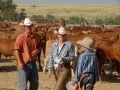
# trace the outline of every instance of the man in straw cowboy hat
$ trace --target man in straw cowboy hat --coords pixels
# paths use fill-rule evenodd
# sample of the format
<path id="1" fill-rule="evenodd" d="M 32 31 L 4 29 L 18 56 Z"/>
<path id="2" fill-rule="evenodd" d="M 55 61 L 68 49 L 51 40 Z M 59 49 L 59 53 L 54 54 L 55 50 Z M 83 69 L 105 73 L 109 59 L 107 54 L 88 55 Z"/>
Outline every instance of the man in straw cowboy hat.
<path id="1" fill-rule="evenodd" d="M 40 51 L 41 48 L 40 41 L 39 37 L 32 33 L 32 29 L 33 25 L 32 21 L 28 18 L 25 18 L 24 23 L 24 29 L 25 29 L 24 33 L 21 34 L 17 37 L 14 48 L 15 52 L 15 55 L 18 62 L 17 67 L 18 65 L 18 73 L 19 77 L 18 79 L 19 83 L 18 81 L 19 85 L 19 90 L 27 90 L 27 83 L 29 80 L 30 84 L 29 90 L 37 90 L 38 88 L 39 83 L 38 82 L 38 72 L 36 64 L 37 59 L 37 55 Z"/>
<path id="2" fill-rule="evenodd" d="M 51 79 L 52 75 L 52 72 L 55 74 L 56 82 L 57 80 L 54 90 L 66 90 L 66 84 L 70 78 L 71 76 L 71 70 L 70 63 L 73 59 L 74 61 L 75 56 L 74 45 L 66 39 L 66 31 L 64 27 L 60 27 L 57 34 L 57 38 L 58 38 L 56 42 L 52 44 L 51 50 L 48 62 L 48 75 Z"/>
<path id="3" fill-rule="evenodd" d="M 72 84 L 74 86 L 74 90 L 77 90 L 78 85 L 77 84 L 80 80 L 80 86 L 81 90 L 83 85 L 84 86 L 84 90 L 93 90 L 93 87 L 95 83 L 98 79 L 98 61 L 96 55 L 92 52 L 95 51 L 94 44 L 94 40 L 93 40 L 90 38 L 86 37 L 82 40 L 80 40 L 76 42 L 77 44 L 81 46 L 80 48 L 80 52 L 78 53 L 81 53 L 78 59 L 78 62 L 77 62 L 75 74 Z"/>

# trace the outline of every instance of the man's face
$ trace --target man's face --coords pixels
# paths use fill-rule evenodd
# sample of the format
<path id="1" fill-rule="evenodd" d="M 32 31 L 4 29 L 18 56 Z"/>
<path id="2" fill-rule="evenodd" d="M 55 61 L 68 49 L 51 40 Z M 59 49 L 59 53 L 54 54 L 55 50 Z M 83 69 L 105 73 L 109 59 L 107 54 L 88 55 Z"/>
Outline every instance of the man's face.
<path id="1" fill-rule="evenodd" d="M 58 34 L 58 40 L 60 41 L 64 41 L 66 38 L 66 34 L 62 35 L 63 34 Z"/>
<path id="2" fill-rule="evenodd" d="M 85 47 L 81 46 L 78 47 L 78 52 L 79 54 L 85 51 L 87 49 Z"/>
<path id="3" fill-rule="evenodd" d="M 34 25 L 30 25 L 28 26 L 24 26 L 25 30 L 32 31 L 32 26 Z"/>

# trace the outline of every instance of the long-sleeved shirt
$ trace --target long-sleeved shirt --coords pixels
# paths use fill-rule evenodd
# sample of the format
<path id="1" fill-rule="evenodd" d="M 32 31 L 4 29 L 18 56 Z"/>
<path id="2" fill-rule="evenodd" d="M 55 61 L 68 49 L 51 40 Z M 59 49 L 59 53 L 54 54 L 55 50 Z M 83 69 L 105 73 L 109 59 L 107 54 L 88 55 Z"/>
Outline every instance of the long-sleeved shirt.
<path id="1" fill-rule="evenodd" d="M 52 44 L 50 55 L 48 61 L 49 61 L 48 64 L 48 70 L 49 74 L 51 71 L 52 73 L 53 67 L 55 63 L 54 59 L 57 57 L 59 58 L 63 58 L 62 64 L 63 62 L 63 64 L 66 63 L 70 63 L 73 59 L 74 61 L 75 56 L 75 52 L 74 45 L 70 42 L 67 40 L 65 40 L 62 47 L 60 51 L 59 50 L 58 41 L 56 41 L 56 42 Z"/>
<path id="2" fill-rule="evenodd" d="M 73 81 L 77 83 L 80 79 L 81 74 L 90 72 L 94 72 L 95 78 L 97 81 L 98 77 L 98 61 L 96 56 L 92 51 L 88 50 L 87 50 L 82 53 L 80 55 L 78 59 L 78 61 L 76 67 L 75 75 Z"/>

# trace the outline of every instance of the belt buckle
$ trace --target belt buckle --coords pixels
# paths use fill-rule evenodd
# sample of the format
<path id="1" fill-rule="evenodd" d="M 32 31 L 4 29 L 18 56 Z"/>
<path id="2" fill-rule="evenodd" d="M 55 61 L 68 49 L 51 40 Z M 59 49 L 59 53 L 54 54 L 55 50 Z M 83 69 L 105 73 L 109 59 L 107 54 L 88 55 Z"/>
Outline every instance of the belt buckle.
<path id="1" fill-rule="evenodd" d="M 57 69 L 58 69 L 58 64 L 54 64 L 54 68 Z"/>

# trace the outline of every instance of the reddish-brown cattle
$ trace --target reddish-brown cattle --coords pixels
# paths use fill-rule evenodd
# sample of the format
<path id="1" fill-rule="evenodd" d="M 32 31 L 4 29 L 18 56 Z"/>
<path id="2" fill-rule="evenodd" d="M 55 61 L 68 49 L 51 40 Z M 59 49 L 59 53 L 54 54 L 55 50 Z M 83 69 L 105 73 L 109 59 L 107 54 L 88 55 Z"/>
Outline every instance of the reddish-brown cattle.
<path id="1" fill-rule="evenodd" d="M 112 56 L 111 53 L 113 45 L 115 42 L 114 41 L 104 40 L 98 40 L 97 42 L 96 40 L 95 47 L 101 48 L 104 52 L 105 54 L 105 59 L 103 60 L 110 60 L 110 72 L 109 77 L 111 78 L 112 77 L 112 73 L 114 66 L 114 65 L 116 61 L 110 57 Z M 102 68 L 102 67 L 104 63 L 103 62 L 100 66 L 100 68 Z M 101 69 L 101 70 L 102 70 L 103 69 Z"/>
<path id="2" fill-rule="evenodd" d="M 7 23 L 4 22 L 0 22 L 0 28 L 6 28 L 8 26 Z"/>
<path id="3" fill-rule="evenodd" d="M 47 63 L 48 65 L 48 59 L 50 54 L 50 50 L 52 45 L 56 40 L 48 40 L 46 43 L 46 49 L 44 61 L 44 65 L 43 72 L 46 73 Z"/>
<path id="4" fill-rule="evenodd" d="M 119 62 L 116 63 L 117 65 L 116 64 L 117 68 L 116 69 L 120 75 L 120 40 L 119 40 L 117 41 L 116 41 L 113 45 L 111 53 L 111 58 L 117 60 Z"/>
<path id="5" fill-rule="evenodd" d="M 18 35 L 22 33 L 24 31 L 4 31 L 6 32 L 1 32 L 0 34 L 0 38 L 9 39 L 7 38 L 12 39 L 16 39 Z"/>
<path id="6" fill-rule="evenodd" d="M 14 51 L 14 49 L 15 39 L 6 39 L 0 38 L 0 55 L 3 55 L 7 57 L 8 56 L 15 56 Z M 16 61 L 16 66 L 17 64 L 17 59 Z"/>
<path id="7" fill-rule="evenodd" d="M 14 49 L 15 39 L 6 39 L 0 38 L 0 53 L 5 56 L 13 56 L 14 54 Z"/>

